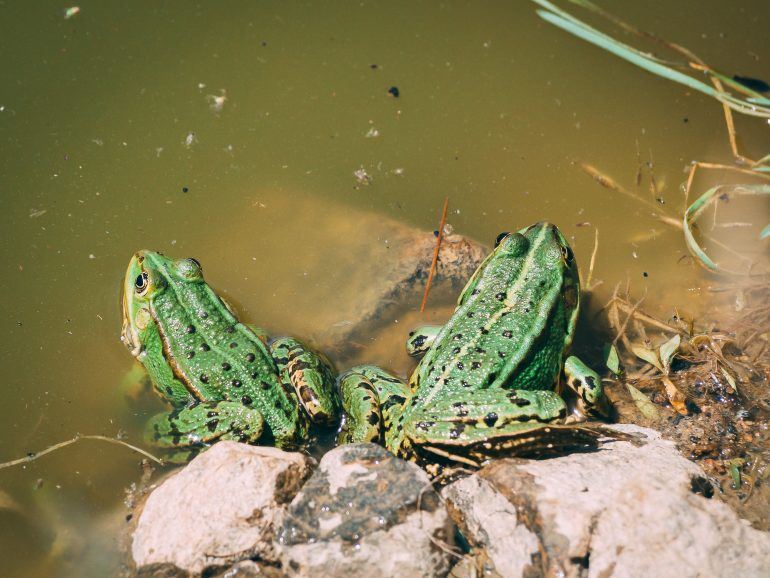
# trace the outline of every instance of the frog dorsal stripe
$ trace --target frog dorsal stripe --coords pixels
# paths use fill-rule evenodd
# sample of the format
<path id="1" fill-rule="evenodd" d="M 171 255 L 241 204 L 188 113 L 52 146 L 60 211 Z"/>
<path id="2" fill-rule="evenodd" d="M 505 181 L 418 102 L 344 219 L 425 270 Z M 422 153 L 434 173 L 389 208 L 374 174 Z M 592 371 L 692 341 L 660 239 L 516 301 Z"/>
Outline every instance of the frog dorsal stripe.
<path id="1" fill-rule="evenodd" d="M 502 307 L 491 316 L 485 325 L 487 328 L 491 327 L 503 316 L 510 312 L 516 303 L 515 299 L 519 294 L 535 262 L 537 254 L 549 231 L 549 224 L 543 223 L 530 248 L 518 276 L 512 286 L 508 296 L 505 300 Z M 536 336 L 540 334 L 547 320 L 547 313 L 548 303 L 546 299 L 538 312 L 537 321 L 532 330 L 523 337 L 520 349 L 530 347 Z M 474 339 L 467 340 L 460 348 L 458 355 L 462 355 L 475 348 L 481 333 L 477 333 Z M 429 391 L 425 399 L 420 401 L 423 407 L 429 405 L 442 389 L 436 385 Z M 440 374 L 436 382 L 441 383 L 450 375 L 452 368 L 447 366 Z M 446 337 L 446 333 L 451 330 L 447 324 L 435 341 L 440 342 Z M 499 375 L 495 383 L 499 384 L 504 377 Z M 421 368 L 422 364 L 414 371 L 418 372 Z"/>

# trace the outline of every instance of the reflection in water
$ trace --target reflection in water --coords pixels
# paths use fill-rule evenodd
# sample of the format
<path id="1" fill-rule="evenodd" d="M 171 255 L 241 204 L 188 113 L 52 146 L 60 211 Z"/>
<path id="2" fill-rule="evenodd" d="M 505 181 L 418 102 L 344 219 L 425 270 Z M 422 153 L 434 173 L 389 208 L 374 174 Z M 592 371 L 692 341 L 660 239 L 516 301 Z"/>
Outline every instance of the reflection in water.
<path id="1" fill-rule="evenodd" d="M 637 153 L 653 158 L 660 198 L 675 216 L 684 209 L 679 187 L 690 159 L 729 159 L 719 105 L 642 72 L 541 22 L 528 3 L 363 4 L 336 8 L 274 2 L 172 6 L 148 1 L 89 5 L 65 21 L 58 2 L 5 2 L 0 27 L 4 51 L 0 100 L 0 221 L 4 296 L 1 307 L 4 414 L 0 424 L 0 460 L 15 458 L 81 432 L 114 435 L 123 430 L 134 441 L 152 408 L 126 402 L 118 386 L 132 362 L 120 342 L 119 284 L 130 255 L 142 247 L 200 259 L 211 282 L 240 307 L 244 317 L 278 334 L 289 333 L 317 340 L 350 317 L 355 287 L 379 287 L 392 273 L 382 229 L 386 219 L 425 231 L 435 229 L 444 195 L 450 197 L 449 220 L 455 231 L 490 245 L 498 233 L 546 219 L 560 224 L 585 267 L 593 245 L 593 226 L 600 230 L 595 303 L 601 304 L 616 283 L 627 281 L 649 296 L 646 305 L 667 315 L 674 303 L 695 309 L 710 280 L 688 260 L 680 233 L 655 220 L 632 200 L 615 195 L 578 170 L 576 161 L 590 162 L 629 188 L 636 187 Z M 86 573 L 103 576 L 113 562 L 109 547 L 92 541 L 103 519 L 122 520 L 122 491 L 140 476 L 137 456 L 114 447 L 84 442 L 28 466 L 0 472 L 0 489 L 16 506 L 0 505 L 0 552 L 8 575 L 49 576 L 69 555 L 76 567 L 89 560 Z M 764 2 L 690 2 L 676 10 L 657 0 L 623 7 L 621 17 L 689 47 L 724 69 L 755 78 L 767 73 L 753 56 L 765 40 L 765 28 L 744 15 L 766 13 Z M 450 296 L 436 294 L 424 316 L 416 312 L 420 291 L 346 362 L 370 360 L 405 374 L 411 364 L 402 350 L 409 325 L 446 318 Z M 766 129 L 740 120 L 738 130 L 748 151 L 758 157 L 767 150 Z M 729 205 L 731 221 L 751 220 L 768 206 Z M 701 190 L 723 177 L 704 176 Z"/>

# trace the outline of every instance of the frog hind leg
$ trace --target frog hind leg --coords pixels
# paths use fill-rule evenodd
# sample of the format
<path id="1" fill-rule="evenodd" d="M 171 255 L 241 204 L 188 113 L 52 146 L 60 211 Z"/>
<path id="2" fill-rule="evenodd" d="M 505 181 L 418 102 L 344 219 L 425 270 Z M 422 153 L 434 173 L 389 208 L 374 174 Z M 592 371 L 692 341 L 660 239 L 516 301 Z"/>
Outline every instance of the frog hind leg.
<path id="1" fill-rule="evenodd" d="M 263 417 L 258 410 L 246 407 L 242 403 L 227 401 L 204 402 L 188 407 L 154 415 L 147 423 L 145 430 L 146 441 L 156 447 L 175 450 L 167 461 L 174 463 L 186 461 L 216 441 L 223 440 L 231 440 L 249 443 L 256 443 L 262 435 L 264 427 Z"/>
<path id="2" fill-rule="evenodd" d="M 406 352 L 412 357 L 418 358 L 423 356 L 434 343 L 443 326 L 431 325 L 424 325 L 416 328 L 409 333 L 406 343 Z"/>
<path id="3" fill-rule="evenodd" d="M 340 376 L 338 383 L 342 404 L 344 417 L 338 438 L 338 443 L 359 443 L 368 442 L 383 443 L 386 429 L 393 423 L 396 415 L 402 410 L 407 399 L 411 395 L 408 386 L 396 377 L 373 365 L 361 365 L 350 369 Z"/>
<path id="4" fill-rule="evenodd" d="M 576 397 L 574 412 L 576 421 L 584 421 L 588 416 L 597 417 L 608 417 L 610 413 L 609 404 L 603 392 L 602 382 L 600 376 L 586 365 L 578 357 L 570 356 L 564 361 L 564 369 L 567 387 L 575 393 Z"/>
<path id="5" fill-rule="evenodd" d="M 289 337 L 275 339 L 270 345 L 270 352 L 278 367 L 281 382 L 295 393 L 299 403 L 312 423 L 330 425 L 336 423 L 339 413 L 339 404 L 334 391 L 335 373 L 330 363 L 323 357 L 296 339 Z"/>
<path id="6" fill-rule="evenodd" d="M 565 403 L 555 392 L 490 388 L 477 391 L 463 400 L 436 404 L 411 417 L 405 425 L 406 435 L 415 452 L 422 460 L 447 462 L 479 467 L 490 459 L 503 455 L 514 456 L 529 456 L 556 455 L 572 449 L 596 448 L 601 433 L 584 426 L 568 426 L 551 423 L 566 416 L 567 408 Z"/>

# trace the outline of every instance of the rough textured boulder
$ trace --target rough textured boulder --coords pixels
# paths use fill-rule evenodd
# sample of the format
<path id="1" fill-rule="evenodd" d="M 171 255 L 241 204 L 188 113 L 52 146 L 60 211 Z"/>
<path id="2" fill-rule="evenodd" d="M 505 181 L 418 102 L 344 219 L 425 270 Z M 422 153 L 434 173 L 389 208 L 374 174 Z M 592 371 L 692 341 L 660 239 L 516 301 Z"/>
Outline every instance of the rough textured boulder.
<path id="1" fill-rule="evenodd" d="M 460 480 L 443 490 L 451 512 L 475 550 L 461 566 L 470 570 L 453 574 L 469 576 L 482 564 L 492 565 L 502 577 L 557 575 L 570 577 L 595 576 L 651 576 L 679 578 L 703 576 L 767 576 L 770 572 L 770 535 L 754 529 L 720 501 L 711 498 L 716 490 L 697 465 L 680 456 L 671 442 L 662 440 L 657 432 L 635 426 L 616 426 L 620 430 L 637 435 L 642 442 L 613 441 L 598 451 L 539 461 L 512 459 L 498 460 L 471 477 Z"/>
<path id="2" fill-rule="evenodd" d="M 227 566 L 237 561 L 256 556 L 268 560 L 274 558 L 272 538 L 275 517 L 295 495 L 310 472 L 311 460 L 301 454 L 225 441 L 218 443 L 195 459 L 186 467 L 165 480 L 148 498 L 138 520 L 132 543 L 132 555 L 141 575 L 152 575 L 174 566 L 184 572 L 199 573 L 207 568 Z"/>
<path id="3" fill-rule="evenodd" d="M 453 530 L 447 513 L 425 472 L 415 465 L 396 458 L 376 444 L 352 444 L 336 448 L 324 456 L 318 468 L 289 506 L 278 534 L 280 556 L 284 569 L 292 575 L 309 577 L 326 576 L 366 577 L 421 576 L 425 577 L 442 576 L 448 572 L 451 560 L 447 547 L 453 536 Z"/>

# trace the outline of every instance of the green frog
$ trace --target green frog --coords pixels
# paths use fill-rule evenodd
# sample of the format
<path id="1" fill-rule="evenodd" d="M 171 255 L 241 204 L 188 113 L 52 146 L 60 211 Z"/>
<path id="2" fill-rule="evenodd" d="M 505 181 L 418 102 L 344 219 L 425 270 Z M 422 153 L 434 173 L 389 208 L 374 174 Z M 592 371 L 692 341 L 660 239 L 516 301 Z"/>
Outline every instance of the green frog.
<path id="1" fill-rule="evenodd" d="M 311 425 L 332 425 L 337 423 L 339 413 L 338 400 L 334 393 L 334 372 L 327 360 L 294 338 L 288 337 L 271 340 L 263 330 L 239 322 L 230 306 L 204 280 L 200 263 L 192 258 L 175 260 L 156 252 L 143 250 L 132 256 L 125 276 L 122 301 L 123 315 L 122 341 L 146 370 L 156 392 L 173 407 L 172 411 L 152 416 L 146 427 L 147 442 L 172 451 L 170 461 L 185 461 L 216 440 L 228 439 L 252 443 L 273 442 L 281 448 L 293 448 L 306 440 Z"/>
<path id="2" fill-rule="evenodd" d="M 429 326 L 412 331 L 407 342 L 408 353 L 422 357 L 407 384 L 374 365 L 355 366 L 339 378 L 344 418 L 339 437 L 340 442 L 377 441 L 398 456 L 425 464 L 450 463 L 477 467 L 499 454 L 536 455 L 598 445 L 599 429 L 579 423 L 588 416 L 606 415 L 608 408 L 600 377 L 575 356 L 567 356 L 574 335 L 579 306 L 579 278 L 573 252 L 559 229 L 551 223 L 539 223 L 514 233 L 501 233 L 491 254 L 484 260 L 462 291 L 453 315 L 443 327 Z M 566 401 L 555 391 L 562 369 L 566 376 L 566 386 L 574 392 L 574 411 L 569 413 Z"/>

